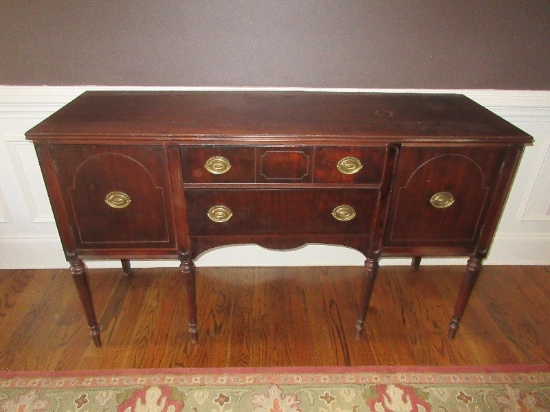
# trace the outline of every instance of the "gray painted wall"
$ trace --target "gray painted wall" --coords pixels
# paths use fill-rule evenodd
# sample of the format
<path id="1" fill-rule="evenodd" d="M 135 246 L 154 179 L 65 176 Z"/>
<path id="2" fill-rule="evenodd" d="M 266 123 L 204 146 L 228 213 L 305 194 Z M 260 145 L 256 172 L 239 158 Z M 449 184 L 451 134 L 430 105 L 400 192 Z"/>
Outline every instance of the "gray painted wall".
<path id="1" fill-rule="evenodd" d="M 402 0 L 360 1 L 298 0 L 200 1 L 135 0 L 117 1 L 44 0 L 22 1 L 0 0 L 0 84 L 11 85 L 202 86 L 319 87 L 368 88 L 523 89 L 550 90 L 550 1 L 546 0 Z"/>

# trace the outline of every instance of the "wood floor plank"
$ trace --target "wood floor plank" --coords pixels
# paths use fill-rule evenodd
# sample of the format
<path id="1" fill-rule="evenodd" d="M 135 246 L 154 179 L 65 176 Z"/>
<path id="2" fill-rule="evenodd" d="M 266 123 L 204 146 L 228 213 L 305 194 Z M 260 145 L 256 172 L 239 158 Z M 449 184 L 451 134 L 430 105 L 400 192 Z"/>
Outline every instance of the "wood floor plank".
<path id="1" fill-rule="evenodd" d="M 538 328 L 540 324 L 548 323 L 548 303 L 543 304 L 546 297 L 540 294 L 537 286 L 525 281 L 521 282 L 518 277 L 506 272 L 508 283 L 494 282 L 490 288 L 482 284 L 476 297 L 478 299 L 482 298 L 485 303 L 484 308 L 495 324 L 499 329 L 501 336 L 505 336 L 507 341 L 511 343 L 510 348 L 520 352 L 534 362 L 542 360 L 550 348 L 550 335 L 547 330 Z M 510 305 L 509 301 L 519 301 L 529 295 L 529 311 L 520 311 L 515 307 Z M 507 268 L 493 268 L 489 270 L 497 270 L 502 274 Z M 517 341 L 516 336 L 521 336 L 521 342 Z"/>
<path id="2" fill-rule="evenodd" d="M 226 366 L 228 357 L 229 337 L 232 322 L 231 309 L 233 295 L 231 289 L 233 275 L 230 268 L 225 277 L 216 276 L 216 271 L 209 268 L 198 268 L 196 278 L 197 297 L 198 307 L 198 323 L 199 335 L 197 344 L 192 343 L 187 332 L 187 311 L 184 311 L 184 319 L 179 320 L 184 326 L 183 335 L 176 337 L 181 343 L 177 355 L 177 365 L 189 367 L 206 367 L 210 365 L 217 367 Z M 184 302 L 183 295 L 181 301 Z"/>
<path id="3" fill-rule="evenodd" d="M 90 344 L 86 349 L 79 364 L 80 369 L 110 369 L 109 365 L 115 358 L 121 369 L 135 364 L 136 346 L 132 338 L 136 328 L 140 323 L 140 319 L 145 299 L 155 277 L 148 270 L 133 270 L 132 276 L 125 276 L 119 271 L 107 270 L 103 271 L 97 269 L 90 272 L 90 282 L 96 306 L 96 313 L 102 335 L 103 347 L 110 347 L 109 353 L 113 358 L 98 356 L 97 348 Z M 102 282 L 105 278 L 114 282 L 112 289 L 102 289 Z M 103 310 L 99 306 L 104 303 Z"/>
<path id="4" fill-rule="evenodd" d="M 289 364 L 290 360 L 287 330 L 285 328 L 287 314 L 280 309 L 289 307 L 284 292 L 284 280 L 285 274 L 280 273 L 281 269 L 277 268 L 271 272 L 264 269 L 255 275 L 255 283 L 252 306 L 252 311 L 250 315 L 250 339 L 251 357 L 253 362 L 271 364 L 278 366 Z"/>
<path id="5" fill-rule="evenodd" d="M 529 282 L 528 276 L 523 275 L 520 267 L 508 272 L 494 266 L 487 266 L 483 270 L 465 311 L 457 337 L 462 344 L 456 349 L 461 351 L 462 360 L 474 357 L 472 363 L 486 362 L 493 364 L 500 364 L 515 363 L 514 359 L 522 358 L 527 363 L 535 363 L 544 362 L 544 356 L 538 356 L 534 353 L 522 352 L 530 345 L 526 336 L 522 334 L 519 325 L 522 321 L 532 324 L 528 319 L 531 312 L 536 311 L 537 304 L 532 302 L 545 300 L 542 296 L 530 295 L 515 295 L 515 288 L 511 285 L 517 281 L 524 283 Z M 450 301 L 456 299 L 457 287 L 453 284 L 449 284 L 447 278 L 443 277 L 436 284 L 441 288 L 446 286 L 449 293 L 443 295 L 444 299 Z M 509 308 L 510 312 L 502 317 L 502 307 Z M 520 339 L 521 343 L 517 345 L 514 339 Z M 497 346 L 506 350 L 494 350 Z M 513 319 L 517 316 L 524 320 Z M 520 310 L 517 305 L 524 308 Z M 453 345 L 458 346 L 454 340 Z M 529 360 L 532 356 L 536 357 Z"/>
<path id="6" fill-rule="evenodd" d="M 280 305 L 283 321 L 287 330 L 290 359 L 290 364 L 304 366 L 313 365 L 312 348 L 316 343 L 311 338 L 308 326 L 311 317 L 315 323 L 316 314 L 307 312 L 306 300 L 307 296 L 307 291 L 311 289 L 311 284 L 314 280 L 316 276 L 311 276 L 312 280 L 303 283 L 298 281 L 287 271 L 282 270 L 285 272 L 284 288 L 285 293 L 288 297 L 288 306 Z"/>
<path id="7" fill-rule="evenodd" d="M 31 274 L 27 271 L 21 270 L 16 270 L 11 276 L 9 271 L 0 271 L 0 319 L 12 315 L 12 309 L 19 299 L 22 293 L 27 287 L 29 283 L 33 278 Z"/>
<path id="8" fill-rule="evenodd" d="M 363 335 L 356 340 L 354 325 L 357 312 L 362 268 L 198 268 L 197 275 L 199 342 L 193 345 L 187 332 L 187 314 L 183 280 L 177 268 L 137 269 L 130 278 L 113 269 L 95 269 L 88 271 L 104 345 L 98 349 L 92 343 L 76 291 L 67 270 L 0 270 L 0 370 L 104 369 L 180 367 L 268 366 L 425 365 L 523 364 L 550 362 L 550 322 L 547 314 L 550 289 L 550 267 L 485 267 L 475 288 L 455 340 L 446 339 L 447 328 L 463 273 L 464 267 L 422 266 L 417 273 L 407 267 L 381 266 Z"/>
<path id="9" fill-rule="evenodd" d="M 324 268 L 319 268 L 319 278 L 324 304 L 323 304 L 325 320 L 325 324 L 328 328 L 330 339 L 330 345 L 332 348 L 332 353 L 338 357 L 343 365 L 349 366 L 352 362 L 348 344 L 348 339 L 352 338 L 352 328 L 354 325 L 358 306 L 357 305 L 353 295 L 345 292 L 341 287 L 342 283 L 337 275 L 332 274 L 333 270 L 327 270 Z M 350 310 L 350 303 L 352 304 L 351 308 L 356 308 Z M 324 358 L 323 363 L 328 362 Z M 357 285 L 361 285 L 358 280 Z"/>
<path id="10" fill-rule="evenodd" d="M 40 272 L 28 285 L 22 293 L 19 301 L 24 304 L 15 304 L 12 308 L 13 312 L 5 317 L 0 324 L 0 344 L 3 349 L 0 353 L 0 364 L 5 365 L 5 369 L 31 369 L 40 367 L 30 353 L 26 355 L 25 348 L 36 339 L 36 331 L 45 312 L 52 314 L 56 312 L 49 302 L 49 297 L 59 290 L 59 286 L 54 281 L 58 278 L 54 272 Z"/>
<path id="11" fill-rule="evenodd" d="M 326 364 L 335 360 L 337 364 L 344 366 L 350 363 L 347 348 L 341 348 L 342 339 L 339 339 L 340 326 L 335 320 L 335 313 L 337 313 L 334 302 L 334 297 L 326 294 L 330 285 L 318 275 L 322 269 L 317 267 L 318 272 L 314 282 L 312 282 L 305 299 L 307 305 L 306 310 L 308 314 L 308 328 L 311 338 L 312 344 L 312 352 L 313 364 L 317 366 Z"/>
<path id="12" fill-rule="evenodd" d="M 360 339 L 366 339 L 372 356 L 372 364 L 396 365 L 401 364 L 415 364 L 414 353 L 407 335 L 406 323 L 403 322 L 403 310 L 400 283 L 393 278 L 402 274 L 391 267 L 380 267 L 379 274 L 374 288 L 370 306 L 366 318 L 365 329 Z"/>
<path id="13" fill-rule="evenodd" d="M 450 307 L 441 298 L 437 292 L 436 286 L 429 277 L 430 273 L 422 269 L 417 272 L 410 270 L 403 273 L 400 269 L 397 273 L 394 268 L 388 268 L 389 273 L 386 277 L 388 281 L 397 282 L 394 286 L 392 296 L 398 296 L 399 300 L 395 302 L 401 321 L 402 328 L 411 348 L 413 359 L 423 359 L 426 364 L 440 364 L 451 357 L 449 342 L 446 338 L 447 326 L 451 316 Z"/>
<path id="14" fill-rule="evenodd" d="M 154 294 L 153 319 L 151 320 L 153 325 L 147 337 L 147 344 L 144 348 L 143 358 L 142 363 L 157 368 L 161 367 L 165 355 L 173 351 L 174 347 L 174 342 L 170 340 L 170 331 L 173 324 L 177 328 L 181 328 L 185 325 L 181 322 L 176 321 L 178 294 L 173 292 L 178 289 L 183 290 L 183 280 L 180 274 L 171 270 L 163 269 L 158 278 L 160 281 L 155 282 L 151 289 L 155 291 Z M 147 300 L 151 303 L 151 298 Z"/>
<path id="15" fill-rule="evenodd" d="M 251 330 L 250 324 L 253 314 L 253 305 L 255 285 L 255 274 L 253 270 L 242 268 L 240 276 L 232 272 L 231 277 L 239 276 L 240 280 L 238 287 L 234 287 L 234 294 L 231 298 L 231 322 L 229 346 L 229 353 L 228 364 L 235 367 L 244 367 L 252 363 Z"/>

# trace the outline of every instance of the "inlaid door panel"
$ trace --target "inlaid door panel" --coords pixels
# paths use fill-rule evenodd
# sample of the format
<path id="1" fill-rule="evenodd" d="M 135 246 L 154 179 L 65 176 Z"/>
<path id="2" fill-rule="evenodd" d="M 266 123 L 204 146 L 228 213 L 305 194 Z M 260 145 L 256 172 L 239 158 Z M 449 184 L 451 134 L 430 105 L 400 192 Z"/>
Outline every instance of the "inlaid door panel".
<path id="1" fill-rule="evenodd" d="M 483 146 L 471 148 L 458 148 L 452 147 L 434 148 L 406 146 L 401 150 L 395 182 L 393 186 L 389 225 L 386 232 L 385 245 L 456 245 L 467 246 L 475 244 L 481 228 L 480 226 L 497 182 L 500 169 L 506 153 L 506 147 L 493 147 Z"/>
<path id="2" fill-rule="evenodd" d="M 173 247 L 172 218 L 170 211 L 170 193 L 167 180 L 165 152 L 162 146 L 126 146 L 54 145 L 51 150 L 63 192 L 64 199 L 71 219 L 77 247 L 84 248 Z"/>

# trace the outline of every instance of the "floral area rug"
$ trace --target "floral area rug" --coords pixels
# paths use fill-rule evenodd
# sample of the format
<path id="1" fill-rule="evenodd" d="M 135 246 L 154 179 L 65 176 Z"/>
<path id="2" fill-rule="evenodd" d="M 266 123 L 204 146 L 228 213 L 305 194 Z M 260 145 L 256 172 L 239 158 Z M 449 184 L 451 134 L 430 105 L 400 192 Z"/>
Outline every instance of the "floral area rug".
<path id="1" fill-rule="evenodd" d="M 116 411 L 132 412 L 219 411 L 229 412 L 252 411 L 272 412 L 299 411 L 335 412 L 356 411 L 550 411 L 550 365 L 533 365 L 527 366 L 479 367 L 375 367 L 351 368 L 181 369 L 98 371 L 36 372 L 0 372 L 0 411 L 34 412 L 43 411 Z"/>

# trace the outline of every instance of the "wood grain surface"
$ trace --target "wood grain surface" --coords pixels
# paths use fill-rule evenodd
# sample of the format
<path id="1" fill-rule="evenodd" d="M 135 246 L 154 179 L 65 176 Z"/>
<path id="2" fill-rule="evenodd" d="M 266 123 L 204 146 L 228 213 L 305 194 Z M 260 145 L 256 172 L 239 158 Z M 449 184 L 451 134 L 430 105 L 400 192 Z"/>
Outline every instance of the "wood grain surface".
<path id="1" fill-rule="evenodd" d="M 66 270 L 0 270 L 0 370 L 45 370 L 192 367 L 225 367 L 405 365 L 470 365 L 550 363 L 550 323 L 548 319 L 548 297 L 550 293 L 550 267 L 488 266 L 483 269 L 455 340 L 447 340 L 446 333 L 463 272 L 463 267 L 421 266 L 417 272 L 408 267 L 381 266 L 375 287 L 363 335 L 356 340 L 354 324 L 357 311 L 362 269 L 353 267 L 294 268 L 197 268 L 197 285 L 199 341 L 194 345 L 188 336 L 184 282 L 177 268 L 133 269 L 133 275 L 127 276 L 119 269 L 90 269 L 90 280 L 103 340 L 103 348 L 95 348 L 89 336 L 77 294 Z"/>

